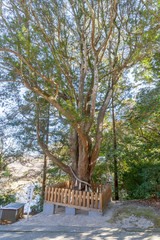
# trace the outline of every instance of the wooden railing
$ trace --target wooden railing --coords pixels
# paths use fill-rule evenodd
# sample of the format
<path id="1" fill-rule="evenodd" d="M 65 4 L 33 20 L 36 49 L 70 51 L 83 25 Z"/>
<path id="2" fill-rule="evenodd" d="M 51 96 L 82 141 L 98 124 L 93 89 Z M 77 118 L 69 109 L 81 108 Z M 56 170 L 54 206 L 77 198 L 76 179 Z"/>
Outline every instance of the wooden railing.
<path id="1" fill-rule="evenodd" d="M 72 182 L 65 182 L 67 183 L 63 183 L 57 184 L 51 187 L 47 187 L 45 193 L 45 202 L 47 203 L 51 203 L 56 205 L 73 207 L 78 209 L 82 209 L 94 211 L 98 211 L 103 212 L 104 208 L 108 202 L 111 198 L 112 192 L 111 185 L 95 184 L 94 187 L 94 191 L 93 192 L 85 191 L 74 190 L 70 189 L 72 186 Z"/>
<path id="2" fill-rule="evenodd" d="M 52 186 L 54 188 L 59 188 L 72 189 L 73 187 L 73 181 L 65 181 L 67 182 L 58 183 Z"/>
<path id="3" fill-rule="evenodd" d="M 111 185 L 99 183 L 91 183 L 91 186 L 92 192 L 103 193 L 105 189 L 109 186 Z"/>

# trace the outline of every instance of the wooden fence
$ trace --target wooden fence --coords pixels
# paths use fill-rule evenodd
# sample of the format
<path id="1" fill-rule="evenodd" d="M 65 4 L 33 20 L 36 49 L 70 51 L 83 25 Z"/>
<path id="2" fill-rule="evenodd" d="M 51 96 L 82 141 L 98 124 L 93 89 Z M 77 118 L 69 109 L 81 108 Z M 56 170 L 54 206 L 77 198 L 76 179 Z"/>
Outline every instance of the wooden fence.
<path id="1" fill-rule="evenodd" d="M 65 182 L 67 183 L 63 183 L 57 184 L 51 187 L 46 187 L 45 196 L 45 203 L 51 203 L 56 205 L 72 207 L 78 209 L 82 209 L 86 210 L 102 212 L 104 208 L 108 202 L 111 198 L 112 192 L 111 185 L 96 184 L 93 186 L 93 190 L 92 192 L 75 190 L 71 189 L 72 187 L 72 182 Z"/>

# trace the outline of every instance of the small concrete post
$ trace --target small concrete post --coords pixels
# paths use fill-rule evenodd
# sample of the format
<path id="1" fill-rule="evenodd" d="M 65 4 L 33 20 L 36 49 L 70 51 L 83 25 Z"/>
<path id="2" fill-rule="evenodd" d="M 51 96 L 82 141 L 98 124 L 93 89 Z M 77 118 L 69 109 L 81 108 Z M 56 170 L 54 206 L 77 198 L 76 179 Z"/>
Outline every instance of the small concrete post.
<path id="1" fill-rule="evenodd" d="M 50 215 L 55 214 L 55 205 L 54 204 L 44 203 L 43 208 L 43 214 L 46 215 Z"/>
<path id="2" fill-rule="evenodd" d="M 76 213 L 75 208 L 67 207 L 65 207 L 65 211 L 66 215 L 75 215 Z"/>

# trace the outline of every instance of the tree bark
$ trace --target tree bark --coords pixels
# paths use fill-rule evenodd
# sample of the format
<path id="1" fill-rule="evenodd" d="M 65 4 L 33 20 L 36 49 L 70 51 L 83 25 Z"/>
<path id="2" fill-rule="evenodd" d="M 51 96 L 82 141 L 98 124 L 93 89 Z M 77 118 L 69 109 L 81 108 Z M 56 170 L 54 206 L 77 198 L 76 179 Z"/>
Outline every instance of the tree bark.
<path id="1" fill-rule="evenodd" d="M 46 174 L 47 162 L 47 158 L 46 154 L 44 154 L 44 158 L 43 169 L 43 174 L 42 189 L 42 204 L 43 204 L 45 192 L 46 182 Z"/>
<path id="2" fill-rule="evenodd" d="M 0 171 L 4 170 L 3 169 L 3 140 L 4 139 L 0 138 Z"/>
<path id="3" fill-rule="evenodd" d="M 116 134 L 115 119 L 114 105 L 114 101 L 113 90 L 112 93 L 112 117 L 113 133 L 113 141 L 114 157 L 114 180 L 115 196 L 115 200 L 119 200 L 119 196 L 118 181 L 118 174 L 117 159 L 116 150 L 117 152 L 117 143 Z"/>
<path id="4" fill-rule="evenodd" d="M 72 161 L 72 169 L 74 170 L 75 174 L 77 174 L 78 164 L 79 154 L 78 139 L 78 135 L 76 131 L 74 130 L 73 129 L 71 136 L 71 141 L 70 139 L 71 144 L 71 148 L 70 153 Z"/>
<path id="5" fill-rule="evenodd" d="M 75 176 L 72 175 L 73 181 L 75 183 L 77 179 L 79 183 L 82 181 L 87 182 L 85 183 L 90 183 L 91 179 L 90 169 L 90 165 L 91 147 L 91 142 L 89 137 L 88 136 L 88 140 L 85 146 L 84 145 L 81 139 L 76 132 L 75 130 L 72 134 L 71 143 L 71 151 L 72 165 L 72 169 L 74 172 Z M 84 184 L 81 184 L 81 189 L 84 189 Z M 75 186 L 75 190 L 77 187 L 78 186 Z"/>

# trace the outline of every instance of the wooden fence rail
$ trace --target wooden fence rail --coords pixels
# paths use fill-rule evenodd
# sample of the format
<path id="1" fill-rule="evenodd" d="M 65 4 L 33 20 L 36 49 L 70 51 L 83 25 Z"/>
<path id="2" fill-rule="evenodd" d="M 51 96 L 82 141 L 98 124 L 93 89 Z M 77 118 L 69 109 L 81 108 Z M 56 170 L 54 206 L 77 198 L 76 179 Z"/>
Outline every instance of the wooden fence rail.
<path id="1" fill-rule="evenodd" d="M 110 185 L 104 185 L 103 187 L 101 186 L 97 189 L 100 189 L 96 192 L 83 191 L 75 190 L 70 189 L 71 184 L 67 183 L 66 182 L 66 186 L 64 183 L 60 185 L 58 184 L 51 187 L 47 187 L 45 193 L 45 202 L 47 203 L 51 203 L 56 205 L 73 207 L 78 209 L 82 209 L 102 212 L 105 206 L 111 198 L 112 190 Z M 103 189 L 103 190 L 100 194 L 99 191 Z M 95 191 L 97 188 L 97 186 L 95 186 Z"/>

